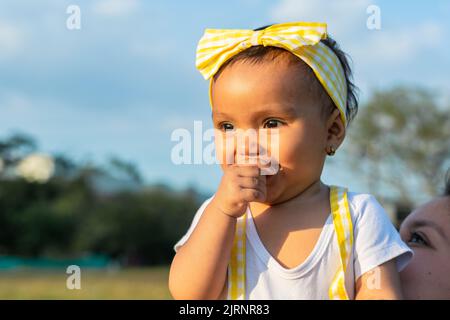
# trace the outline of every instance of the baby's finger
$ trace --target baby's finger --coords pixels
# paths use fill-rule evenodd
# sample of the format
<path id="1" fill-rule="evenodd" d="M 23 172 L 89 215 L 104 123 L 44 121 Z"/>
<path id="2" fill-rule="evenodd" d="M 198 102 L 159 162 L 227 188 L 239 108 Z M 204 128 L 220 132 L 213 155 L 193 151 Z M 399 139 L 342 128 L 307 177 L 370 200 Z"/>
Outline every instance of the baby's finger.
<path id="1" fill-rule="evenodd" d="M 239 177 L 256 177 L 260 176 L 260 168 L 256 165 L 243 165 L 239 166 L 235 166 L 237 167 L 235 169 Z"/>
<path id="2" fill-rule="evenodd" d="M 248 177 L 244 177 L 240 176 L 239 178 L 238 176 L 238 183 L 240 187 L 245 188 L 251 188 L 260 189 L 264 186 L 265 187 L 266 180 L 266 176 L 259 176 L 255 177 L 255 176 Z"/>
<path id="3" fill-rule="evenodd" d="M 262 192 L 256 189 L 248 188 L 241 188 L 241 195 L 244 201 L 249 202 L 262 201 L 264 196 Z"/>

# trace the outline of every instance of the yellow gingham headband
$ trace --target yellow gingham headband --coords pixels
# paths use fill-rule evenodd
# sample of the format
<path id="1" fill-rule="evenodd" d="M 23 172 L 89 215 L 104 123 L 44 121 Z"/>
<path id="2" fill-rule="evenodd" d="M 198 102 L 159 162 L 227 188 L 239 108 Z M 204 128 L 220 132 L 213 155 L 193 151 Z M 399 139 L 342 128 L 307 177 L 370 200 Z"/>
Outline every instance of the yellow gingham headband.
<path id="1" fill-rule="evenodd" d="M 279 47 L 292 53 L 309 65 L 339 110 L 343 124 L 347 125 L 346 113 L 347 87 L 343 68 L 338 58 L 331 49 L 319 40 L 327 38 L 327 25 L 323 23 L 303 22 L 293 22 L 272 25 L 262 30 L 256 31 L 244 29 L 206 29 L 197 46 L 196 59 L 196 66 L 205 79 L 211 78 L 209 88 L 210 105 L 212 109 L 211 89 L 214 75 L 226 61 L 249 47 L 258 45 Z"/>

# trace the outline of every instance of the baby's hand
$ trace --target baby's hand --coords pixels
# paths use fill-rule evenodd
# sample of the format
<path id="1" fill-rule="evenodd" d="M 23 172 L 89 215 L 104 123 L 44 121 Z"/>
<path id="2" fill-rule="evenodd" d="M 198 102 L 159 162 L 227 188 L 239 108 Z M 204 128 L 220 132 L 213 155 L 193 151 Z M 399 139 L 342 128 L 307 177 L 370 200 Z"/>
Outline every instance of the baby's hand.
<path id="1" fill-rule="evenodd" d="M 260 175 L 260 167 L 256 164 L 248 164 L 242 165 L 232 164 L 226 166 L 219 187 L 213 200 L 215 206 L 226 215 L 237 218 L 243 215 L 246 211 L 248 203 L 257 201 L 262 203 L 266 198 L 266 175 Z"/>

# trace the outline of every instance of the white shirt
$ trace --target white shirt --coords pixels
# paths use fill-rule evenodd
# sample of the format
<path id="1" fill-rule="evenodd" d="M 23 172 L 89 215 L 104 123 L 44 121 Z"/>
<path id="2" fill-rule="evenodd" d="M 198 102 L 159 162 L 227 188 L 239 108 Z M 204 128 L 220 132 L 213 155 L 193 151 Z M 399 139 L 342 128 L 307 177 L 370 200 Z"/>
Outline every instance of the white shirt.
<path id="1" fill-rule="evenodd" d="M 246 237 L 246 299 L 329 299 L 328 294 L 329 287 L 338 268 L 340 261 L 339 251 L 331 213 L 328 217 L 317 242 L 312 251 L 303 263 L 291 269 L 286 269 L 273 258 L 263 244 L 257 232 L 249 206 L 247 212 Z M 348 192 L 348 198 L 354 231 L 354 244 L 351 258 L 346 274 L 346 288 L 350 299 L 354 299 L 354 288 L 356 280 L 364 273 L 392 259 L 396 258 L 398 272 L 402 270 L 409 262 L 413 255 L 412 251 L 401 239 L 384 210 L 374 197 L 368 194 L 361 194 Z M 197 224 L 204 210 L 213 197 L 204 202 L 198 210 L 188 231 L 174 246 L 175 252 L 186 242 Z M 377 276 L 374 272 L 371 285 L 377 286 Z"/>

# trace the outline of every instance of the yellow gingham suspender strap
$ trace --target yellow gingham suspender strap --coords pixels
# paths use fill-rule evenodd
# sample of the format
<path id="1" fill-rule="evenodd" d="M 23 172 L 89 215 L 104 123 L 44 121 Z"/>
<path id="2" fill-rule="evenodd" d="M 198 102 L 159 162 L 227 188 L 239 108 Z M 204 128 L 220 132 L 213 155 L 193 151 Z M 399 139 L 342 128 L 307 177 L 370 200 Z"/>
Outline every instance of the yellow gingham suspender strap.
<path id="1" fill-rule="evenodd" d="M 231 253 L 230 264 L 228 270 L 228 300 L 245 300 L 245 273 L 246 267 L 245 263 L 246 251 L 246 225 L 247 213 L 237 219 L 236 230 Z"/>
<path id="2" fill-rule="evenodd" d="M 329 289 L 329 298 L 332 300 L 348 300 L 349 298 L 345 286 L 345 275 L 351 254 L 353 245 L 353 226 L 350 213 L 346 188 L 331 186 L 330 189 L 330 201 L 333 219 L 333 222 L 338 244 L 340 255 L 340 264 Z"/>
<path id="3" fill-rule="evenodd" d="M 340 263 L 329 289 L 329 295 L 330 299 L 349 299 L 345 286 L 345 275 L 351 254 L 353 243 L 353 227 L 348 203 L 347 190 L 341 187 L 330 186 L 330 202 L 334 227 L 338 241 L 340 256 Z M 245 272 L 246 268 L 245 264 L 246 250 L 246 225 L 247 213 L 237 220 L 236 228 L 228 271 L 228 300 L 241 300 L 245 299 Z"/>

